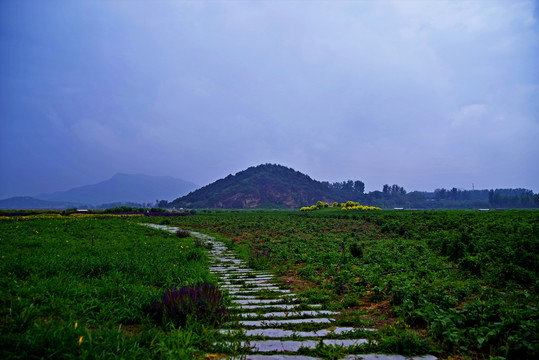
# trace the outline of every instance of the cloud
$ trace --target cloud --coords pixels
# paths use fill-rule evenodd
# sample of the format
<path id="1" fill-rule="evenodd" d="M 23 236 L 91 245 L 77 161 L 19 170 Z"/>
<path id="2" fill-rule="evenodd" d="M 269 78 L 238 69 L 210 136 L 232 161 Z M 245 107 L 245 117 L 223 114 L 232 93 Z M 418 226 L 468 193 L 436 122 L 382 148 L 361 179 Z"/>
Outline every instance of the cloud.
<path id="1" fill-rule="evenodd" d="M 474 104 L 461 107 L 452 117 L 453 121 L 452 120 L 451 126 L 456 128 L 466 126 L 473 126 L 478 125 L 487 113 L 487 108 L 485 104 Z"/>

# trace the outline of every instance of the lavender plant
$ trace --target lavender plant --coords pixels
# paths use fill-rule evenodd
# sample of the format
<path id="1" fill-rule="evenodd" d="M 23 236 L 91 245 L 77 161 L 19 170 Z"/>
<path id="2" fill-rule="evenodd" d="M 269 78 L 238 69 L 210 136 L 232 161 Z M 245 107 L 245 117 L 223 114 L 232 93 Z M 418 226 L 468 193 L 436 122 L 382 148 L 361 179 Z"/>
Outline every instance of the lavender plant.
<path id="1" fill-rule="evenodd" d="M 175 233 L 179 238 L 185 238 L 190 236 L 190 232 L 187 230 L 182 229 L 178 229 Z"/>
<path id="2" fill-rule="evenodd" d="M 199 283 L 180 287 L 181 288 L 173 287 L 164 291 L 162 300 L 156 299 L 153 305 L 153 315 L 155 320 L 159 323 L 163 325 L 170 322 L 178 326 L 184 326 L 190 320 L 196 320 L 196 321 L 213 325 L 217 325 L 224 321 L 228 318 L 228 313 L 226 308 L 223 294 L 215 285 L 206 283 Z"/>

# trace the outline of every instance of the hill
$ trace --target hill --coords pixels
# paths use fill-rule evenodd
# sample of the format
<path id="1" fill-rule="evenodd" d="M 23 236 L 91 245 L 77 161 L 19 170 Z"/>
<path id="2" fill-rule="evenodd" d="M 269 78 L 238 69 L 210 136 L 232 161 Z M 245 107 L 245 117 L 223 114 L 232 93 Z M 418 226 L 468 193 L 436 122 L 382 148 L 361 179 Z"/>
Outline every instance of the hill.
<path id="1" fill-rule="evenodd" d="M 193 208 L 213 208 L 234 209 L 257 208 L 297 208 L 315 203 L 320 200 L 330 202 L 337 198 L 334 193 L 327 185 L 312 179 L 308 176 L 285 166 L 269 164 L 263 164 L 225 177 L 173 201 L 169 205 L 174 207 Z"/>
<path id="2" fill-rule="evenodd" d="M 42 200 L 31 197 L 13 197 L 6 199 L 0 200 L 0 209 L 60 209 L 73 208 L 86 207 L 85 205 L 66 202 L 54 201 Z"/>
<path id="3" fill-rule="evenodd" d="M 96 184 L 78 187 L 65 191 L 38 195 L 34 196 L 37 199 L 51 201 L 69 202 L 96 205 L 108 203 L 128 202 L 143 203 L 153 203 L 157 200 L 167 200 L 172 199 L 196 189 L 198 186 L 190 182 L 168 176 L 152 176 L 140 174 L 116 174 L 110 179 Z"/>

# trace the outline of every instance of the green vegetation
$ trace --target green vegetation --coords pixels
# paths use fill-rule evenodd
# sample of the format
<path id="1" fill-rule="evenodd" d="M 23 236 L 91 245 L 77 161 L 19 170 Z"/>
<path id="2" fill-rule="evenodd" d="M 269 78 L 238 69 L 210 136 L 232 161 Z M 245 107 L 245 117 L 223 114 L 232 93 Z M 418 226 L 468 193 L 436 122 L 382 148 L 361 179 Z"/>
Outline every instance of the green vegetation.
<path id="1" fill-rule="evenodd" d="M 201 247 L 197 247 L 192 237 L 182 238 L 136 224 L 138 217 L 102 215 L 68 215 L 43 214 L 34 216 L 0 217 L 0 274 L 0 358 L 142 358 L 192 358 L 212 341 L 209 327 L 198 321 L 193 321 L 181 328 L 169 326 L 162 329 L 152 318 L 152 305 L 167 287 L 214 281 L 208 270 L 207 255 Z"/>
<path id="2" fill-rule="evenodd" d="M 430 350 L 442 356 L 453 354 L 475 358 L 498 356 L 517 359 L 534 358 L 539 354 L 539 315 L 537 311 L 539 251 L 539 213 L 531 211 L 482 212 L 460 211 L 425 212 L 421 211 L 386 211 L 368 212 L 357 210 L 344 211 L 328 207 L 314 212 L 206 212 L 193 217 L 178 218 L 171 220 L 183 227 L 221 234 L 254 268 L 271 268 L 305 291 L 303 295 L 315 302 L 323 302 L 326 308 L 340 309 L 351 317 L 339 319 L 341 324 L 370 324 L 380 329 L 380 341 L 391 349 L 414 352 L 428 344 Z"/>
<path id="3" fill-rule="evenodd" d="M 244 351 L 236 346 L 213 346 L 221 337 L 213 331 L 218 320 L 213 313 L 188 321 L 159 318 L 156 324 L 155 307 L 172 287 L 188 289 L 197 284 L 215 282 L 209 271 L 205 245 L 191 237 L 181 237 L 141 226 L 139 222 L 161 223 L 214 234 L 256 269 L 273 269 L 290 288 L 300 292 L 304 304 L 323 303 L 325 309 L 342 311 L 335 325 L 379 328 L 369 336 L 378 343 L 369 345 L 369 351 L 408 354 L 432 353 L 441 357 L 533 359 L 539 355 L 538 327 L 539 213 L 535 211 L 476 212 L 468 211 L 366 211 L 322 205 L 318 211 L 203 211 L 191 216 L 135 216 L 96 214 L 0 216 L 0 317 L 0 355 L 4 358 L 203 358 L 205 353 L 221 351 L 234 355 Z M 305 354 L 334 358 L 343 350 L 321 346 Z M 215 298 L 211 306 L 223 310 L 223 298 L 209 286 L 206 299 Z M 186 307 L 178 307 L 187 318 L 197 303 L 191 303 Z"/>

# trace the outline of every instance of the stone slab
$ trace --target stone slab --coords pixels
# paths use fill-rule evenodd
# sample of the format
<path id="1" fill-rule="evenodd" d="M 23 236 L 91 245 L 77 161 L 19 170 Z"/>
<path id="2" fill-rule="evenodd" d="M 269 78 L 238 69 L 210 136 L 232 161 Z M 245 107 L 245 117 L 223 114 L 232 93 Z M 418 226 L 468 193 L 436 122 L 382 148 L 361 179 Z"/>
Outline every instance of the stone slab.
<path id="1" fill-rule="evenodd" d="M 265 318 L 283 317 L 315 316 L 322 315 L 336 315 L 340 313 L 338 312 L 326 310 L 299 310 L 301 311 L 280 312 L 256 313 L 243 313 L 239 315 L 242 317 L 267 317 Z"/>
<path id="2" fill-rule="evenodd" d="M 296 308 L 300 306 L 300 304 L 271 304 L 269 305 L 244 305 L 239 307 L 242 309 L 250 309 L 269 308 L 285 309 L 287 310 Z M 320 304 L 313 304 L 308 306 L 311 308 L 315 308 L 322 307 L 322 305 Z"/>
<path id="3" fill-rule="evenodd" d="M 292 336 L 308 338 L 309 337 L 324 337 L 330 334 L 339 335 L 355 331 L 356 330 L 362 330 L 375 331 L 375 329 L 361 329 L 350 327 L 338 327 L 331 330 L 324 329 L 316 331 L 300 331 L 286 330 L 273 328 L 257 329 L 244 330 L 228 329 L 230 330 L 224 329 L 218 331 L 222 334 L 232 334 L 241 332 L 247 336 L 263 336 L 271 338 L 281 338 L 292 337 Z"/>
<path id="4" fill-rule="evenodd" d="M 290 293 L 290 290 L 288 289 L 278 289 L 280 288 L 273 289 L 269 289 L 265 288 L 260 290 L 261 289 L 251 288 L 242 288 L 238 289 L 232 288 L 230 288 L 226 291 L 233 292 L 231 291 L 238 292 L 254 292 L 267 291 L 285 293 Z"/>
<path id="5" fill-rule="evenodd" d="M 254 352 L 297 352 L 301 347 L 306 348 L 313 349 L 318 345 L 319 341 L 317 340 L 293 341 L 267 340 L 258 341 L 241 342 L 239 346 L 244 347 L 248 346 Z M 345 340 L 331 339 L 325 339 L 321 342 L 329 346 L 336 346 L 349 347 L 362 345 L 368 343 L 368 340 L 362 339 Z"/>
<path id="6" fill-rule="evenodd" d="M 324 318 L 306 318 L 302 319 L 294 319 L 272 320 L 244 320 L 238 321 L 239 325 L 255 327 L 262 327 L 277 326 L 285 324 L 309 324 L 313 323 L 317 324 L 324 323 L 331 323 L 335 321 L 334 319 Z"/>
<path id="7" fill-rule="evenodd" d="M 247 355 L 245 356 L 232 358 L 232 360 L 287 360 L 321 360 L 323 359 L 312 357 L 307 356 L 289 355 Z"/>
<path id="8" fill-rule="evenodd" d="M 356 355 L 349 355 L 340 360 L 437 360 L 438 358 L 432 355 L 416 356 L 411 357 L 407 356 L 397 355 L 375 354 L 360 354 Z M 256 360 L 255 358 L 250 360 Z M 257 359 L 260 360 L 262 359 Z"/>
<path id="9" fill-rule="evenodd" d="M 251 300 L 232 300 L 233 303 L 240 304 L 264 304 L 277 303 L 282 302 L 282 299 L 255 299 Z"/>

